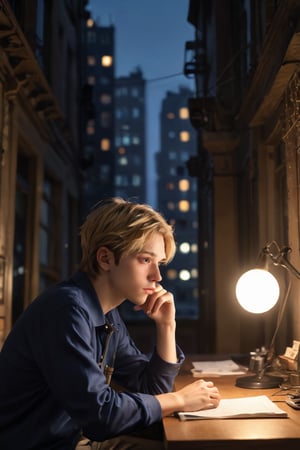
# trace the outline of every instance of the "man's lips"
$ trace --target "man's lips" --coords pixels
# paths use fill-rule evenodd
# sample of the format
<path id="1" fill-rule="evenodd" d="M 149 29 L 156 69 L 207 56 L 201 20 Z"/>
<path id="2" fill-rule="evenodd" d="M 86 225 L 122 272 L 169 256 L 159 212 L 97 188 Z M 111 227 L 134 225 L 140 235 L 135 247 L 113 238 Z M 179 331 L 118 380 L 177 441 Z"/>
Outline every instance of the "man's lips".
<path id="1" fill-rule="evenodd" d="M 146 294 L 149 295 L 153 294 L 155 292 L 155 288 L 145 288 L 143 289 Z"/>

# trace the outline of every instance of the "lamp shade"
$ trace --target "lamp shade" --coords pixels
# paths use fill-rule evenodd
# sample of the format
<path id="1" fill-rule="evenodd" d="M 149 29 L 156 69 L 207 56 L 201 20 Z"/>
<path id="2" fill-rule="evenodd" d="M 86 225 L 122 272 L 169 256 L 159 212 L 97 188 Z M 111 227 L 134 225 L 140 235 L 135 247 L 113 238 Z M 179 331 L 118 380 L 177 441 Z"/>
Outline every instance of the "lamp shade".
<path id="1" fill-rule="evenodd" d="M 244 273 L 239 279 L 236 286 L 236 297 L 241 306 L 246 310 L 252 313 L 260 314 L 270 310 L 275 305 L 278 300 L 280 292 L 279 285 L 275 277 L 271 273 L 266 270 L 260 269 L 253 269 Z"/>

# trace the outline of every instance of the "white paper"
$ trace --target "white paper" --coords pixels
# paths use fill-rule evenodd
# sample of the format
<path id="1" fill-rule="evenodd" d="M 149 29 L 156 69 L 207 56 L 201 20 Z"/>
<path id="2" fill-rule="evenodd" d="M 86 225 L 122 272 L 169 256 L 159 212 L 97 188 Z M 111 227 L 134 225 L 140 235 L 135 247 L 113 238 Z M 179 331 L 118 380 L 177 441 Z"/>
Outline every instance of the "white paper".
<path id="1" fill-rule="evenodd" d="M 194 376 L 208 375 L 212 376 L 231 375 L 244 374 L 247 370 L 240 367 L 240 366 L 230 359 L 226 360 L 216 361 L 200 361 L 192 362 L 193 366 L 192 372 Z"/>
<path id="2" fill-rule="evenodd" d="M 262 395 L 260 396 L 226 399 L 221 399 L 219 406 L 216 408 L 192 412 L 180 412 L 176 415 L 182 420 L 201 419 L 215 419 L 238 418 L 249 418 L 284 417 L 288 417 L 288 415 L 285 411 L 281 409 L 266 396 Z"/>

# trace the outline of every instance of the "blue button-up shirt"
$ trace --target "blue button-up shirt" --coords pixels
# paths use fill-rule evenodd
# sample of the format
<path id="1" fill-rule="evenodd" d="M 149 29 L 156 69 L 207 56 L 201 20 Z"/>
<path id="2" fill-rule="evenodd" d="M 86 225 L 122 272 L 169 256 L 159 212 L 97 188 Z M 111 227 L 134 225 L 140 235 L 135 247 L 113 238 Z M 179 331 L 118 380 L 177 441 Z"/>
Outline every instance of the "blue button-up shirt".
<path id="1" fill-rule="evenodd" d="M 68 281 L 63 282 L 41 294 L 27 309 L 17 322 L 7 339 L 0 354 L 0 449 L 6 450 L 25 449 L 60 449 L 65 450 L 74 449 L 80 431 L 90 439 L 100 441 L 119 434 L 128 433 L 150 425 L 161 419 L 161 408 L 154 395 L 170 391 L 184 356 L 178 347 L 178 364 L 164 362 L 155 351 L 149 357 L 139 351 L 129 336 L 125 325 L 116 309 L 104 315 L 93 287 L 84 273 L 78 272 Z M 107 383 L 103 369 L 107 365 L 114 368 L 112 380 L 124 389 L 122 392 L 112 389 Z M 111 327 L 106 324 L 113 324 L 113 335 L 107 334 Z M 109 344 L 106 352 L 104 348 L 109 335 Z"/>

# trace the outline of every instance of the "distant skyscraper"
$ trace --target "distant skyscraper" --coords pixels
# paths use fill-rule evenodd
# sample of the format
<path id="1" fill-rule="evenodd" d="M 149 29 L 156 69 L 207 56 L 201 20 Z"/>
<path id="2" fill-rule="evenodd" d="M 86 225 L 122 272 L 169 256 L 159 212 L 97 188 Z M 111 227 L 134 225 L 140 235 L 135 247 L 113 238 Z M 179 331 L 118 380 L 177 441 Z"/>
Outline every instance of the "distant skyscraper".
<path id="1" fill-rule="evenodd" d="M 82 199 L 83 210 L 84 214 L 97 202 L 103 198 L 114 195 L 115 159 L 114 136 L 114 71 L 115 67 L 114 54 L 114 26 L 105 27 L 97 26 L 90 18 L 86 30 L 86 45 L 87 53 L 84 68 L 84 76 L 85 84 L 83 89 L 84 93 L 85 115 L 84 119 L 83 142 L 84 180 Z"/>
<path id="2" fill-rule="evenodd" d="M 145 138 L 145 81 L 141 70 L 138 68 L 127 77 L 121 77 L 116 79 L 115 99 L 115 144 L 116 148 L 115 171 L 115 195 L 131 199 L 141 202 L 145 202 L 146 192 L 146 172 L 145 161 L 146 157 Z"/>
<path id="3" fill-rule="evenodd" d="M 187 162 L 191 156 L 197 152 L 196 141 L 196 133 L 189 120 L 188 99 L 194 95 L 188 88 L 181 87 L 178 92 L 168 92 L 162 103 L 160 119 L 161 134 L 160 141 L 160 150 L 156 157 L 158 181 L 158 209 L 175 228 L 175 236 L 177 244 L 177 252 L 173 261 L 164 269 L 163 282 L 165 288 L 173 292 L 175 296 L 177 314 L 178 318 L 196 318 L 198 314 L 198 243 L 197 182 L 196 178 L 191 178 L 188 173 Z"/>

